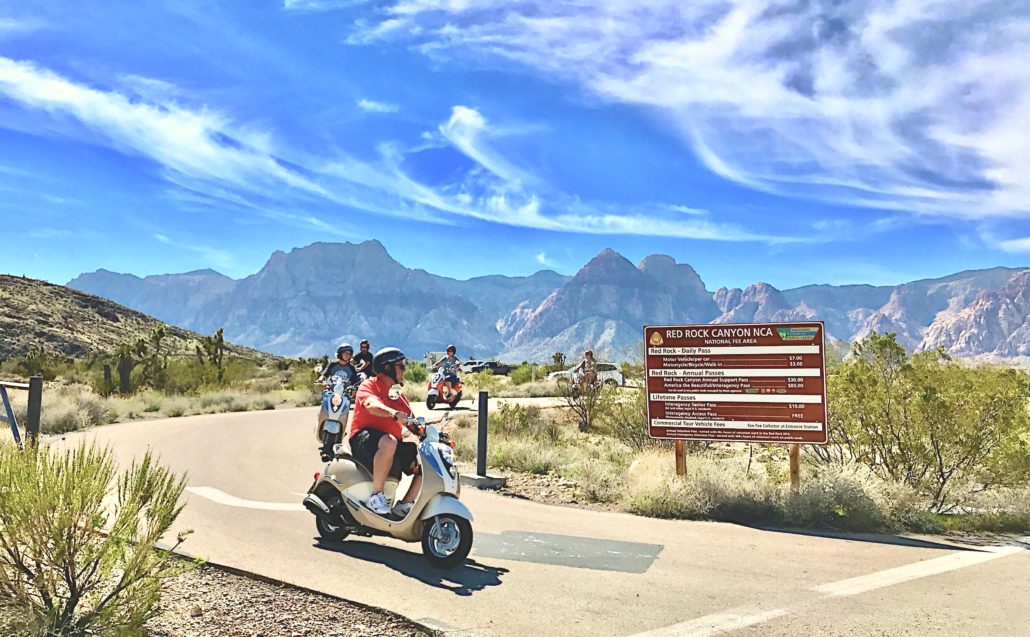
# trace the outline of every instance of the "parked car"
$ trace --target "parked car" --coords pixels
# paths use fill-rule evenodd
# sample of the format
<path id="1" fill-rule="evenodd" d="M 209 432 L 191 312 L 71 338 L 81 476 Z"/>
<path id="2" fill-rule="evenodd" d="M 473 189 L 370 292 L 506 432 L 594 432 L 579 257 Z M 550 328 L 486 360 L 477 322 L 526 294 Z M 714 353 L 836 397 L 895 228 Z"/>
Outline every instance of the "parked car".
<path id="1" fill-rule="evenodd" d="M 598 363 L 597 368 L 598 370 L 597 375 L 600 382 L 610 386 L 626 386 L 626 381 L 625 376 L 619 367 L 613 364 L 603 363 Z M 555 371 L 548 375 L 548 380 L 556 382 L 570 382 L 572 377 L 571 370 Z"/>
<path id="2" fill-rule="evenodd" d="M 464 373 L 471 373 L 477 370 L 472 369 L 482 365 L 486 362 L 481 360 L 475 359 L 469 359 L 469 360 L 461 362 L 459 366 L 460 371 Z"/>
<path id="3" fill-rule="evenodd" d="M 511 371 L 511 366 L 495 361 L 483 361 L 476 365 L 471 366 L 470 371 L 474 373 L 485 371 L 488 371 L 495 375 L 508 375 Z"/>

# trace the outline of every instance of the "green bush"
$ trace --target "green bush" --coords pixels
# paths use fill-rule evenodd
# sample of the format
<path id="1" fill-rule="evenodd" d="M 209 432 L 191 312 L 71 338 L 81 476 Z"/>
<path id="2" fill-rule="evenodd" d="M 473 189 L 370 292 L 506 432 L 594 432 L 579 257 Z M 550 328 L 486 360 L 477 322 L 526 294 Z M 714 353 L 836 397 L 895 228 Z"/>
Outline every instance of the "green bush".
<path id="1" fill-rule="evenodd" d="M 428 373 L 426 368 L 425 363 L 416 361 L 409 361 L 405 371 L 404 378 L 405 382 L 410 382 L 418 384 L 425 383 L 428 377 Z"/>
<path id="2" fill-rule="evenodd" d="M 1030 416 L 1026 407 L 1030 394 L 1030 375 L 1023 371 L 985 366 L 971 367 L 951 360 L 940 351 L 923 352 L 910 357 L 892 334 L 873 335 L 852 345 L 852 356 L 829 378 L 828 401 L 832 446 L 813 451 L 826 462 L 862 462 L 886 480 L 904 482 L 929 499 L 931 508 L 939 512 L 954 509 L 972 492 L 988 487 L 1016 487 L 1030 483 Z"/>
<path id="3" fill-rule="evenodd" d="M 513 385 L 521 385 L 533 381 L 533 367 L 529 364 L 525 363 L 511 370 L 509 376 L 510 380 Z M 538 377 L 541 376 L 546 378 L 546 374 L 541 371 Z"/>
<path id="4" fill-rule="evenodd" d="M 469 392 L 488 391 L 492 393 L 504 384 L 503 376 L 494 375 L 492 372 L 486 371 L 471 373 L 464 375 L 463 383 Z"/>
<path id="5" fill-rule="evenodd" d="M 155 615 L 163 581 L 188 567 L 185 562 L 153 547 L 170 529 L 182 509 L 180 500 L 186 480 L 155 464 L 149 453 L 119 475 L 111 451 L 84 444 L 63 454 L 38 445 L 21 452 L 11 443 L 0 444 L 0 542 L 6 549 L 0 553 L 0 604 L 6 625 L 0 627 L 14 634 L 64 636 L 141 634 L 144 623 Z M 187 534 L 180 533 L 176 547 Z M 106 502 L 108 494 L 114 494 L 114 500 Z"/>

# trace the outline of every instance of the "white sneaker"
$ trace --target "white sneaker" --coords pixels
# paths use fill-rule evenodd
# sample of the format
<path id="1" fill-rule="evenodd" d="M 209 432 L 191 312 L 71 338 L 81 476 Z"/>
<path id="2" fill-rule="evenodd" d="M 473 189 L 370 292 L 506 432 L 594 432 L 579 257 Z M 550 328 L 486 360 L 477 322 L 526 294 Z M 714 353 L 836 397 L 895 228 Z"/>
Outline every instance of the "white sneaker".
<path id="1" fill-rule="evenodd" d="M 399 502 L 393 507 L 392 512 L 394 516 L 402 518 L 406 517 L 412 508 L 412 503 L 404 502 Z"/>
<path id="2" fill-rule="evenodd" d="M 366 506 L 375 513 L 379 515 L 386 515 L 390 513 L 390 509 L 383 493 L 373 493 L 366 503 Z"/>

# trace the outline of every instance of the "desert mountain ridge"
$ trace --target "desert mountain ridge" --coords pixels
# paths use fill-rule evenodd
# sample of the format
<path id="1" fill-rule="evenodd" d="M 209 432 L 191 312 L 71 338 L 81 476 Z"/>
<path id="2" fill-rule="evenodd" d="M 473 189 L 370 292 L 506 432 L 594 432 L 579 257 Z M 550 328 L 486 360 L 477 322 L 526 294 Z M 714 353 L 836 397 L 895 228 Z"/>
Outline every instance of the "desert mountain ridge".
<path id="1" fill-rule="evenodd" d="M 105 297 L 175 325 L 205 333 L 224 326 L 227 339 L 276 354 L 313 356 L 332 351 L 339 342 L 369 338 L 375 347 L 396 344 L 417 357 L 455 342 L 461 356 L 499 356 L 507 360 L 546 361 L 558 350 L 574 356 L 589 347 L 614 360 L 638 358 L 643 324 L 716 323 L 823 320 L 830 337 L 851 341 L 873 332 L 894 332 L 911 351 L 940 347 L 958 356 L 1030 357 L 1030 268 L 998 268 L 968 271 L 891 286 L 814 284 L 785 290 L 760 282 L 745 287 L 709 290 L 694 268 L 667 255 L 650 255 L 636 265 L 612 249 L 603 250 L 571 277 L 546 270 L 522 277 L 495 275 L 459 280 L 404 267 L 376 240 L 359 243 L 317 243 L 288 252 L 276 251 L 259 272 L 237 281 L 210 270 L 142 277 L 100 270 L 73 278 L 68 287 Z M 376 284 L 370 287 L 365 270 L 376 271 Z"/>

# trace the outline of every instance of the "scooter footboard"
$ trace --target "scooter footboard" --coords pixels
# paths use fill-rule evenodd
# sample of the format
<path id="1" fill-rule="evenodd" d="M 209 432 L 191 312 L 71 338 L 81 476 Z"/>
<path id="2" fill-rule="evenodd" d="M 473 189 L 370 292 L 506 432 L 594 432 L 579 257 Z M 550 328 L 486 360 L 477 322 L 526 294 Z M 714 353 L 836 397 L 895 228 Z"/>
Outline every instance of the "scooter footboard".
<path id="1" fill-rule="evenodd" d="M 430 501 L 423 510 L 420 516 L 422 520 L 430 519 L 438 515 L 445 514 L 451 514 L 473 521 L 473 517 L 469 509 L 458 499 L 448 494 L 436 494 Z"/>

